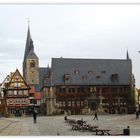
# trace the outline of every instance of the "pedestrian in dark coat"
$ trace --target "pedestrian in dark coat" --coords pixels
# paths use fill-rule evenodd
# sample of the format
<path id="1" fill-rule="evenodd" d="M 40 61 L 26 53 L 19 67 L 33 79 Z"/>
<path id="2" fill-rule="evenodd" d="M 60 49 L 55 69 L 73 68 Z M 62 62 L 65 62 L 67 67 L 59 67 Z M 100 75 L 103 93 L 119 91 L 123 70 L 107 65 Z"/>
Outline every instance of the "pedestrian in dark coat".
<path id="1" fill-rule="evenodd" d="M 139 111 L 136 111 L 136 119 L 139 119 Z"/>
<path id="2" fill-rule="evenodd" d="M 33 117 L 34 123 L 37 123 L 37 111 L 35 109 L 33 112 Z"/>
<path id="3" fill-rule="evenodd" d="M 94 116 L 93 120 L 96 120 L 94 119 L 98 120 L 98 116 L 96 110 Z"/>

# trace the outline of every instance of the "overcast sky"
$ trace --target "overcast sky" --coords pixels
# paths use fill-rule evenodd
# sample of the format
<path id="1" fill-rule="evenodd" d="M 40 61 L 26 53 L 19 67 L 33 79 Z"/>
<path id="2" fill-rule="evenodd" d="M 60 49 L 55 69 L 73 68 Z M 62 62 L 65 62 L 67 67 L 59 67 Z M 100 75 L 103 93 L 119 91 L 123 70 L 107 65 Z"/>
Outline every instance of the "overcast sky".
<path id="1" fill-rule="evenodd" d="M 27 34 L 28 22 L 27 18 L 31 19 L 30 20 L 30 29 L 32 38 L 34 42 L 35 51 L 39 58 L 40 67 L 47 67 L 48 64 L 51 65 L 51 58 L 54 57 L 75 58 L 91 58 L 120 59 L 126 59 L 126 53 L 128 48 L 130 58 L 132 59 L 133 71 L 136 81 L 136 86 L 140 89 L 140 68 L 139 64 L 140 58 L 140 53 L 137 52 L 140 50 L 140 5 L 73 5 L 62 5 L 0 5 L 0 82 L 2 82 L 6 76 L 12 71 L 15 71 L 17 67 L 22 74 L 22 65 L 25 47 L 26 38 Z"/>

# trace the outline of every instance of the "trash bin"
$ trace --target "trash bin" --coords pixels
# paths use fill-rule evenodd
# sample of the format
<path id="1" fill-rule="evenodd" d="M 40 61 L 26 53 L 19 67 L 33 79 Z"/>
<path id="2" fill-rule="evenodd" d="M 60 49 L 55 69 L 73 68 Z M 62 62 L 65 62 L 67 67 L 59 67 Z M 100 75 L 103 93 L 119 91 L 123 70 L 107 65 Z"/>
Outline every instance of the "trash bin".
<path id="1" fill-rule="evenodd" d="M 126 129 L 123 129 L 123 135 L 130 135 L 130 131 L 127 127 Z"/>

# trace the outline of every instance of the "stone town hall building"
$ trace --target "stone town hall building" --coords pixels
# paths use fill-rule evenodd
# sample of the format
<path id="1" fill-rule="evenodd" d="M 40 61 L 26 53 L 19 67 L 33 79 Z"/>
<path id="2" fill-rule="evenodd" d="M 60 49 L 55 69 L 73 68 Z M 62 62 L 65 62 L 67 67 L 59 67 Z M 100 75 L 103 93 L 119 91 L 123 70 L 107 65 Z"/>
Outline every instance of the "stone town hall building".
<path id="1" fill-rule="evenodd" d="M 34 86 L 36 90 L 41 91 L 41 112 L 46 115 L 60 114 L 66 112 L 70 114 L 89 114 L 96 110 L 101 112 L 116 113 L 133 113 L 135 109 L 135 101 L 134 92 L 135 84 L 134 77 L 132 73 L 132 62 L 127 53 L 126 59 L 81 59 L 59 58 L 52 58 L 51 67 L 43 68 L 39 68 L 39 57 L 35 54 L 34 49 L 33 41 L 30 34 L 30 30 L 28 26 L 28 30 L 26 44 L 23 63 L 23 76 L 27 83 Z"/>

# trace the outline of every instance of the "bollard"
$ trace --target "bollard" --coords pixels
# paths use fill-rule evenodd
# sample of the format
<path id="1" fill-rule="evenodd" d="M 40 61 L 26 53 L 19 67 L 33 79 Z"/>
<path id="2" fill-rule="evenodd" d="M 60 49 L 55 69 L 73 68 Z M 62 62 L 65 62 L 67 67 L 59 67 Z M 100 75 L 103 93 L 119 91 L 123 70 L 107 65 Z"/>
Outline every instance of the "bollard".
<path id="1" fill-rule="evenodd" d="M 128 135 L 127 136 L 130 135 L 130 131 L 129 126 L 125 129 L 123 129 L 123 135 L 126 135 L 124 136 Z"/>

